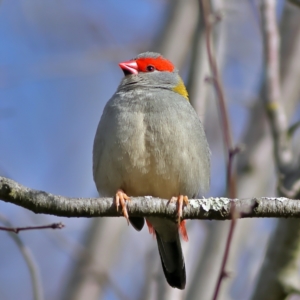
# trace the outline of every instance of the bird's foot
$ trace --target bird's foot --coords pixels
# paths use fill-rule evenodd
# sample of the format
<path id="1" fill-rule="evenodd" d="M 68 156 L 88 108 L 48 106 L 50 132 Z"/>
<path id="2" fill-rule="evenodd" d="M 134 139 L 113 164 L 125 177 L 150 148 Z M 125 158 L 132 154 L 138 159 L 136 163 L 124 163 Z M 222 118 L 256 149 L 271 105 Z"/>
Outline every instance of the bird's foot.
<path id="1" fill-rule="evenodd" d="M 115 197 L 117 212 L 119 207 L 121 204 L 123 214 L 127 221 L 127 222 L 129 226 L 129 217 L 128 212 L 126 206 L 126 201 L 130 201 L 130 197 L 128 196 L 127 195 L 123 190 L 119 189 L 118 189 L 115 196 Z"/>
<path id="2" fill-rule="evenodd" d="M 178 220 L 177 218 L 178 224 L 179 225 L 180 225 L 182 216 L 183 209 L 183 205 L 189 205 L 189 201 L 188 197 L 183 195 L 180 195 L 176 197 L 172 197 L 169 201 L 169 203 L 172 202 L 176 202 L 177 204 L 177 214 Z"/>
<path id="3" fill-rule="evenodd" d="M 171 198 L 168 203 L 172 202 L 176 202 L 177 206 L 177 215 L 178 219 L 177 219 L 179 231 L 182 237 L 185 241 L 188 241 L 188 237 L 186 228 L 185 224 L 186 222 L 185 220 L 181 220 L 182 216 L 183 208 L 184 205 L 189 205 L 189 201 L 188 197 L 183 195 L 179 195 L 179 196 Z"/>

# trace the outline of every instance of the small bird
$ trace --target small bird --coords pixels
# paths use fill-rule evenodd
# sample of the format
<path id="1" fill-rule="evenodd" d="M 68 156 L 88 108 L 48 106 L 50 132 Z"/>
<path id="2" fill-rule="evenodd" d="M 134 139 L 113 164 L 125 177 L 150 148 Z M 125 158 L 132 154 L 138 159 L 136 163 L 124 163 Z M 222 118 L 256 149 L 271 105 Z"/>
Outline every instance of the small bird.
<path id="1" fill-rule="evenodd" d="M 182 80 L 173 64 L 159 53 L 145 52 L 133 59 L 119 64 L 125 75 L 115 93 L 107 103 L 100 120 L 95 137 L 93 151 L 93 175 L 99 194 L 105 197 L 115 197 L 117 208 L 121 205 L 123 214 L 136 230 L 140 231 L 144 225 L 144 218 L 127 216 L 126 201 L 130 200 L 130 196 L 151 196 L 178 201 L 178 223 L 170 219 L 155 217 L 147 217 L 146 221 L 150 232 L 156 235 L 159 252 L 165 277 L 170 286 L 180 289 L 184 289 L 186 284 L 185 264 L 180 243 L 179 231 L 184 239 L 188 239 L 184 220 L 180 222 L 183 204 L 188 204 L 188 200 L 204 193 L 209 188 L 210 180 L 210 152 L 203 127 L 195 111 L 189 102 L 188 93 Z"/>

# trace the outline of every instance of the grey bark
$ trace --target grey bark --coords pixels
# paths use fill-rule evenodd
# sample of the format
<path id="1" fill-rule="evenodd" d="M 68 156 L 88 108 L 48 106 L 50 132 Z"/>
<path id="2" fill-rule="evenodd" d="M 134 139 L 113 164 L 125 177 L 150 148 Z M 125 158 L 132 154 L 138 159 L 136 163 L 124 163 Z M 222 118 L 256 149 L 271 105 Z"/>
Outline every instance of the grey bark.
<path id="1" fill-rule="evenodd" d="M 10 179 L 0 177 L 0 199 L 6 202 L 12 203 L 30 210 L 36 213 L 40 213 L 68 217 L 118 217 L 122 216 L 122 210 L 117 210 L 113 198 L 70 198 L 59 196 L 44 192 L 27 188 Z M 190 199 L 188 206 L 184 207 L 183 212 L 183 219 L 205 219 L 226 220 L 231 219 L 230 208 L 233 200 L 240 218 L 262 217 L 293 218 L 300 218 L 300 201 L 282 197 L 257 197 L 245 199 L 231 199 L 223 197 L 210 197 L 199 199 Z M 135 197 L 127 202 L 127 209 L 130 216 L 144 217 L 148 216 L 167 217 L 176 220 L 177 209 L 175 203 L 169 203 L 169 199 L 162 199 L 149 196 L 143 197 Z"/>

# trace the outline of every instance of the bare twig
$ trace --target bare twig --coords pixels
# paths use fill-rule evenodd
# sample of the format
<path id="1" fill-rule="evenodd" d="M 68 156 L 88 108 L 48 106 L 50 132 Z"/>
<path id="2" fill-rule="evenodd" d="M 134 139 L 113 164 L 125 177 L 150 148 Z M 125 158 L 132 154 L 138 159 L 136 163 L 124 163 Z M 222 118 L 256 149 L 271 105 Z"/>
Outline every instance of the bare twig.
<path id="1" fill-rule="evenodd" d="M 205 24 L 205 37 L 208 57 L 212 75 L 211 79 L 214 84 L 218 98 L 220 107 L 221 120 L 222 124 L 224 140 L 225 148 L 228 155 L 229 155 L 229 151 L 232 147 L 232 142 L 231 133 L 228 115 L 227 111 L 225 98 L 218 69 L 215 57 L 214 58 L 214 53 L 211 39 L 212 37 L 213 22 L 212 18 L 212 14 L 210 10 L 210 5 L 209 0 L 200 0 L 202 8 L 204 24 Z M 227 159 L 230 157 L 226 155 Z"/>
<path id="2" fill-rule="evenodd" d="M 19 236 L 11 232 L 8 232 L 8 233 L 14 241 L 18 247 L 21 253 L 22 254 L 27 265 L 30 273 L 32 283 L 33 295 L 33 299 L 36 300 L 41 300 L 44 298 L 43 295 L 43 290 L 42 288 L 40 276 L 38 271 L 38 267 L 31 253 L 30 249 L 27 248 L 24 244 Z M 4 216 L 0 215 L 0 222 L 4 224 L 8 227 L 11 227 L 11 223 Z"/>
<path id="3" fill-rule="evenodd" d="M 4 227 L 0 226 L 0 230 L 5 231 L 13 232 L 17 234 L 21 231 L 35 230 L 44 229 L 61 229 L 66 226 L 60 222 L 61 223 L 55 223 L 47 225 L 37 226 L 19 227 Z"/>
<path id="4" fill-rule="evenodd" d="M 236 209 L 235 205 L 232 205 L 230 211 L 231 219 L 228 236 L 227 239 L 224 253 L 220 271 L 216 286 L 213 297 L 213 300 L 216 300 L 218 297 L 222 281 L 224 279 L 228 277 L 228 274 L 226 270 L 226 265 L 228 258 L 232 241 L 233 235 L 235 228 L 237 220 L 240 216 L 240 212 Z M 227 174 L 229 189 L 229 194 L 234 196 L 234 198 L 236 194 L 236 190 L 235 183 L 232 177 L 232 171 L 233 157 L 240 151 L 238 147 L 237 147 L 233 149 L 229 149 L 229 157 L 227 169 Z"/>
<path id="5" fill-rule="evenodd" d="M 207 51 L 210 66 L 211 70 L 212 76 L 211 80 L 213 81 L 218 98 L 222 125 L 225 149 L 227 153 L 226 157 L 227 159 L 227 185 L 229 197 L 234 198 L 236 197 L 236 190 L 235 177 L 233 173 L 233 167 L 232 169 L 234 155 L 238 152 L 233 147 L 231 132 L 227 110 L 226 105 L 225 97 L 223 89 L 221 82 L 220 76 L 215 57 L 213 52 L 211 38 L 212 36 L 213 22 L 216 22 L 216 18 L 211 17 L 213 16 L 210 7 L 210 0 L 200 0 L 200 4 L 202 5 L 203 16 L 205 27 L 205 35 Z M 227 240 L 224 254 L 220 272 L 217 282 L 213 297 L 214 300 L 216 300 L 218 296 L 222 280 L 225 278 L 226 274 L 225 268 L 228 257 L 231 244 L 237 216 L 234 205 L 231 205 L 231 211 L 232 219 Z"/>
<path id="6" fill-rule="evenodd" d="M 285 113 L 281 103 L 281 92 L 279 70 L 279 47 L 280 39 L 277 26 L 276 15 L 276 1 L 270 0 L 263 0 L 262 9 L 262 26 L 264 38 L 266 74 L 265 91 L 265 95 L 264 99 L 266 107 L 266 111 L 268 115 L 274 142 L 274 151 L 275 159 L 279 172 L 284 170 L 289 166 L 292 161 L 293 154 L 292 153 L 287 133 L 288 127 Z"/>
<path id="7" fill-rule="evenodd" d="M 279 188 L 278 190 L 280 195 L 290 195 L 297 198 L 300 194 L 300 187 L 299 180 L 300 176 L 299 167 L 299 163 L 294 158 L 288 135 L 288 128 L 286 115 L 281 103 L 282 101 L 279 73 L 279 35 L 277 27 L 276 12 L 276 0 L 263 0 L 261 9 L 262 15 L 262 24 L 265 60 L 266 75 L 265 79 L 266 83 L 266 87 L 264 100 L 267 114 L 272 133 L 274 156 L 278 174 Z M 300 289 L 297 263 L 299 258 L 300 248 L 299 238 L 300 234 L 300 228 L 298 221 L 290 220 L 279 220 L 270 240 L 263 265 L 260 272 L 256 287 L 251 299 L 260 299 L 273 300 L 286 299 L 291 293 L 295 292 L 299 293 Z M 296 77 L 291 80 L 297 80 Z"/>

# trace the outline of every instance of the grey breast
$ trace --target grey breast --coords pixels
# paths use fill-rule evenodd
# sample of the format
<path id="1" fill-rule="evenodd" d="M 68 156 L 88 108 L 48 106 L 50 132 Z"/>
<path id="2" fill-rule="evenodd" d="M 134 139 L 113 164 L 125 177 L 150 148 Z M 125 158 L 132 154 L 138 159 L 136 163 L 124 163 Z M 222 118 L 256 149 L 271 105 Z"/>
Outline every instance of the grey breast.
<path id="1" fill-rule="evenodd" d="M 154 89 L 145 91 L 135 90 L 124 93 L 117 93 L 110 99 L 105 108 L 99 124 L 94 144 L 94 156 L 93 160 L 94 170 L 94 178 L 99 192 L 103 195 L 113 195 L 119 187 L 130 195 L 151 195 L 165 198 L 169 198 L 180 193 L 191 197 L 204 192 L 209 186 L 210 155 L 204 131 L 200 121 L 191 105 L 181 96 L 171 91 Z"/>

